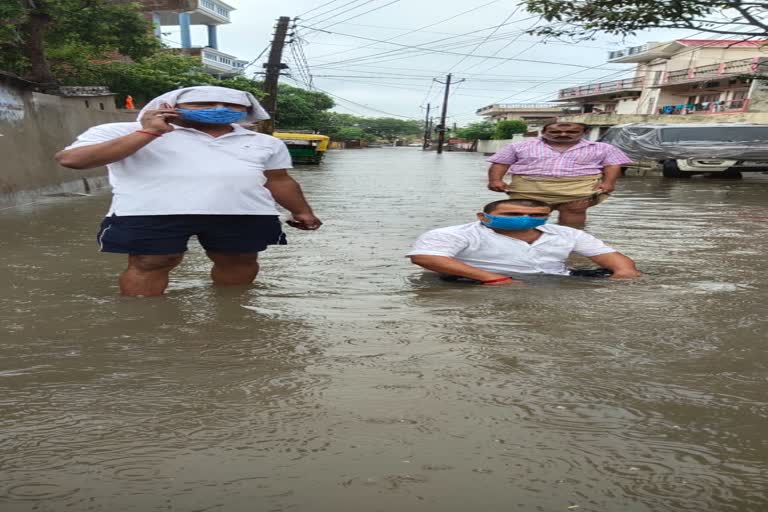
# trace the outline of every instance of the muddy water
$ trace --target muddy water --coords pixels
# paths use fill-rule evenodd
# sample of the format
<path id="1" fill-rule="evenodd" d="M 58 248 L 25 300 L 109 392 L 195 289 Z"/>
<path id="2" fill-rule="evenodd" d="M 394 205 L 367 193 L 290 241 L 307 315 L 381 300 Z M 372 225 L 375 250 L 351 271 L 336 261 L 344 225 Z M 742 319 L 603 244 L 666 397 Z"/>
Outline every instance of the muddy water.
<path id="1" fill-rule="evenodd" d="M 672 511 L 755 512 L 768 509 L 765 428 L 768 412 L 765 302 L 768 279 L 768 181 L 626 179 L 615 198 L 594 210 L 589 230 L 637 259 L 648 276 L 633 284 L 543 278 L 522 289 L 463 287 L 426 279 L 402 257 L 412 239 L 425 229 L 470 221 L 480 204 L 500 197 L 484 189 L 482 156 L 467 154 L 426 155 L 412 148 L 333 152 L 323 167 L 295 171 L 326 225 L 319 233 L 290 232 L 290 245 L 267 251 L 259 284 L 248 290 L 215 290 L 208 287 L 206 259 L 195 245 L 163 300 L 118 299 L 114 277 L 123 265 L 122 257 L 97 254 L 93 236 L 108 196 L 60 198 L 0 212 L 1 279 L 0 442 L 0 509 L 4 511 L 414 511 Z"/>

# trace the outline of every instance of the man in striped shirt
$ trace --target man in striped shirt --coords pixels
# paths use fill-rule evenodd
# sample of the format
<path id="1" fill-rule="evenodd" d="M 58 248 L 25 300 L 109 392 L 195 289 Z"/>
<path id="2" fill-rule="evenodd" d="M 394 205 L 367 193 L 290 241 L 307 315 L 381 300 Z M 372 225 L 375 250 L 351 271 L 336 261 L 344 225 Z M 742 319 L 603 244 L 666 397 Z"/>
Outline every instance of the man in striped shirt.
<path id="1" fill-rule="evenodd" d="M 581 227 L 586 223 L 586 209 L 605 200 L 614 189 L 621 172 L 621 165 L 632 162 L 622 151 L 609 144 L 584 140 L 584 136 L 588 126 L 580 123 L 555 122 L 545 125 L 542 130 L 541 138 L 507 145 L 490 157 L 489 179 L 488 188 L 494 191 L 507 193 L 511 199 L 531 199 L 546 202 L 559 211 L 559 223 L 573 227 Z M 506 174 L 511 175 L 511 181 L 508 185 L 504 180 Z"/>

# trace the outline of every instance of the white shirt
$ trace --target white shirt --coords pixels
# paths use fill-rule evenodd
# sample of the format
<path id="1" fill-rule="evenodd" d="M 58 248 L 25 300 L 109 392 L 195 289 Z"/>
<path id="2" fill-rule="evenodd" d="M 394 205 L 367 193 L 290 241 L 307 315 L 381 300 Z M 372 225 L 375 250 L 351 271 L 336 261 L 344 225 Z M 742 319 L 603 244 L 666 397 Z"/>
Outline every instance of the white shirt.
<path id="1" fill-rule="evenodd" d="M 113 189 L 113 199 L 108 215 L 115 214 L 119 216 L 187 214 L 255 215 L 278 215 L 274 199 L 264 185 L 266 181 L 264 171 L 291 168 L 291 159 L 285 144 L 277 138 L 248 130 L 238 125 L 233 125 L 234 131 L 216 138 L 192 128 L 177 127 L 171 132 L 158 137 L 129 157 L 108 165 L 110 183 Z M 138 122 L 104 124 L 91 128 L 79 136 L 68 149 L 105 142 L 131 133 L 142 128 Z"/>
<path id="2" fill-rule="evenodd" d="M 545 224 L 536 228 L 543 234 L 531 244 L 508 236 L 502 235 L 478 222 L 436 229 L 421 235 L 416 241 L 407 256 L 422 255 L 430 255 L 451 257 L 476 268 L 504 275 L 541 273 L 546 274 L 569 275 L 564 262 L 572 252 L 587 257 L 610 253 L 616 251 L 588 233 L 574 228 L 552 224 Z"/>

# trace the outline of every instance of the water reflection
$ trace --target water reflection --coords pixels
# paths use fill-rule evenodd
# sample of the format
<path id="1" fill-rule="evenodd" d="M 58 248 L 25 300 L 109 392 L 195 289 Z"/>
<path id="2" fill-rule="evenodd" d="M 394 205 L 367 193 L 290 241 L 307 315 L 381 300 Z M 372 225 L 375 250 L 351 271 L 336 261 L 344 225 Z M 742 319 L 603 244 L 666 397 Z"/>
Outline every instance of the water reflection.
<path id="1" fill-rule="evenodd" d="M 415 236 L 434 227 L 468 222 L 481 204 L 499 197 L 484 190 L 484 163 L 479 155 L 447 154 L 441 158 L 405 148 L 330 153 L 325 166 L 295 171 L 326 225 L 317 233 L 290 232 L 290 246 L 272 248 L 262 259 L 263 273 L 257 285 L 247 289 L 212 289 L 207 282 L 208 262 L 196 245 L 173 279 L 167 299 L 139 300 L 116 298 L 115 276 L 124 264 L 120 257 L 97 254 L 92 237 L 107 198 L 52 198 L 46 204 L 1 212 L 0 229 L 6 264 L 1 270 L 0 320 L 3 324 L 0 407 L 0 505 L 3 511 L 52 510 L 360 510 L 526 510 L 741 511 L 765 509 L 766 418 L 763 289 L 766 283 L 764 199 L 768 184 L 759 177 L 740 181 L 627 179 L 615 198 L 596 209 L 587 229 L 638 260 L 647 276 L 635 283 L 556 278 L 535 279 L 527 287 L 489 288 L 443 283 L 413 267 L 402 256 Z"/>

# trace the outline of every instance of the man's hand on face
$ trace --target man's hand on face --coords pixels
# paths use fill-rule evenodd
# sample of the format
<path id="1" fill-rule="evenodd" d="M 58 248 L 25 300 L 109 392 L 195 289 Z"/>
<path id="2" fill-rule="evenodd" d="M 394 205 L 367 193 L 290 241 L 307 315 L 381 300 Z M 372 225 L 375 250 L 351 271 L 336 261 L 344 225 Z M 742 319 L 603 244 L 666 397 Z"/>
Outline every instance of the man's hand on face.
<path id="1" fill-rule="evenodd" d="M 167 133 L 173 131 L 174 127 L 168 122 L 180 117 L 175 108 L 174 108 L 167 104 L 162 104 L 160 109 L 152 110 L 148 110 L 140 119 L 142 129 L 152 131 L 161 134 Z"/>
<path id="2" fill-rule="evenodd" d="M 301 214 L 293 214 L 292 219 L 286 221 L 289 226 L 303 230 L 317 230 L 323 224 L 313 213 L 303 213 Z"/>

